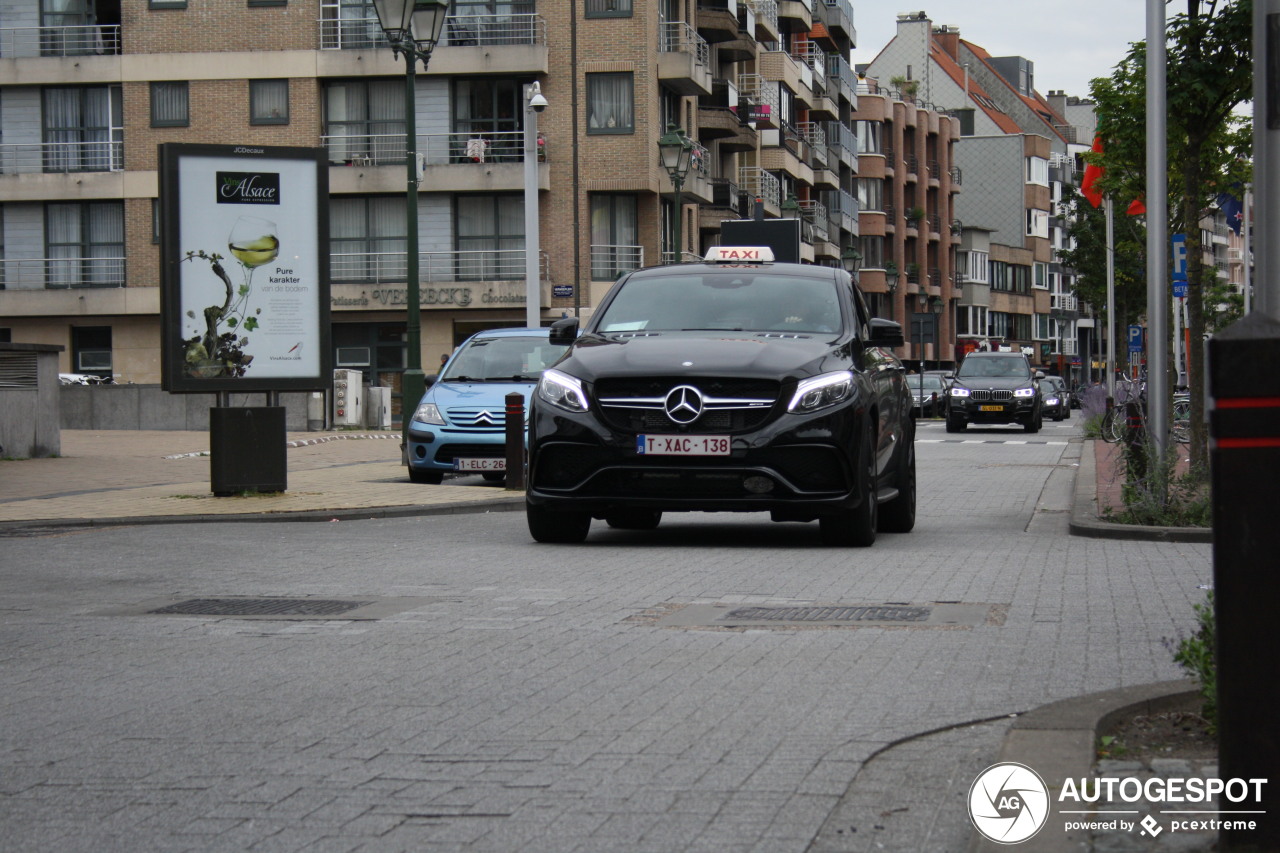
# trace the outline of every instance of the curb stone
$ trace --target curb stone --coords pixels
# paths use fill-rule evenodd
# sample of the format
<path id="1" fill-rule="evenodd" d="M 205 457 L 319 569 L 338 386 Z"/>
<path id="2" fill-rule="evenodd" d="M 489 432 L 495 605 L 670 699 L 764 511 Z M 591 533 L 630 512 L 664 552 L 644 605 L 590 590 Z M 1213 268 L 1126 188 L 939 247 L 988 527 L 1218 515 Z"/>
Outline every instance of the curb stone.
<path id="1" fill-rule="evenodd" d="M 1212 543 L 1212 528 L 1200 527 L 1171 527 L 1119 524 L 1102 521 L 1099 517 L 1097 502 L 1097 466 L 1093 440 L 1084 440 L 1084 447 L 1076 477 L 1075 492 L 1069 526 L 1069 533 L 1076 536 L 1107 539 L 1202 543 Z"/>
<path id="2" fill-rule="evenodd" d="M 1199 694 L 1192 680 L 1176 680 L 1115 689 L 1062 700 L 1039 707 L 1018 717 L 1009 729 L 997 757 L 997 762 L 1016 762 L 1032 767 L 1044 780 L 1052 795 L 1067 779 L 1092 777 L 1098 732 L 1110 727 L 1117 719 L 1133 714 L 1150 714 L 1179 707 Z M 1076 853 L 1091 849 L 1089 832 L 1055 831 L 1052 818 L 1034 837 L 1018 845 L 1020 853 Z M 975 829 L 967 853 L 991 853 L 1010 847 L 984 839 Z"/>

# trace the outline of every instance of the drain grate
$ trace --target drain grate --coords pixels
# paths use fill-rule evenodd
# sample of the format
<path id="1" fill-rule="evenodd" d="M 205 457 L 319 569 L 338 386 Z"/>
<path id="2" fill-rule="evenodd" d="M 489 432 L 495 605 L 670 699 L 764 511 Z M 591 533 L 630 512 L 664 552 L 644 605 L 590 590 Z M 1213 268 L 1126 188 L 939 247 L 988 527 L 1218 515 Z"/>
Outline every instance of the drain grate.
<path id="1" fill-rule="evenodd" d="M 295 598 L 198 598 L 178 602 L 157 609 L 146 611 L 150 614 L 171 615 L 252 616 L 331 616 L 346 613 L 372 603 L 364 601 Z"/>
<path id="2" fill-rule="evenodd" d="M 721 621 L 749 621 L 822 622 L 924 622 L 932 612 L 930 607 L 881 605 L 860 605 L 853 606 L 746 607 L 733 610 L 721 617 Z"/>

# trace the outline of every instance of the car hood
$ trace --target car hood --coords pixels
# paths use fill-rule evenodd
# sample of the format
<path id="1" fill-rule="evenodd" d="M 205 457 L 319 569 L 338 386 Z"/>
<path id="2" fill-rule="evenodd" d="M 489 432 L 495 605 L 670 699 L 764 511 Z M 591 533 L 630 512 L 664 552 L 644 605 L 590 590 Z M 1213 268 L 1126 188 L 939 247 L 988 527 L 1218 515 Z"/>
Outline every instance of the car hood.
<path id="1" fill-rule="evenodd" d="M 1032 380 L 1027 377 L 957 377 L 954 383 L 972 390 L 1012 390 L 1032 386 Z"/>
<path id="2" fill-rule="evenodd" d="M 439 408 L 444 409 L 460 406 L 478 406 L 500 411 L 505 404 L 506 395 L 513 392 L 522 394 L 527 403 L 536 384 L 535 382 L 437 382 L 430 387 L 424 396 L 424 401 L 435 403 Z"/>
<path id="3" fill-rule="evenodd" d="M 849 343 L 834 343 L 832 335 L 785 337 L 749 332 L 726 331 L 713 336 L 706 333 L 668 332 L 629 336 L 617 335 L 585 335 L 576 342 L 566 358 L 555 367 L 590 383 L 601 377 L 711 375 L 775 379 L 807 376 L 848 366 Z"/>

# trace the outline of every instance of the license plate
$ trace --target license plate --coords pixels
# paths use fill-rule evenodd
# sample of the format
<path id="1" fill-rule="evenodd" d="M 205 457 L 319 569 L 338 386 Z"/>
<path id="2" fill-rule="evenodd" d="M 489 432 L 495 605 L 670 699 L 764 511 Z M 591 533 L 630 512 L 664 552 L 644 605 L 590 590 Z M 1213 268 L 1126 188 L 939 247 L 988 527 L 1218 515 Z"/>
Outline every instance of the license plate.
<path id="1" fill-rule="evenodd" d="M 1004 406 L 1000 405 L 982 405 L 978 409 L 983 412 L 1004 412 Z"/>
<path id="2" fill-rule="evenodd" d="M 643 455 L 704 456 L 726 456 L 731 454 L 731 439 L 727 436 L 652 435 L 637 435 L 637 454 Z"/>
<path id="3" fill-rule="evenodd" d="M 488 472 L 502 472 L 506 470 L 506 458 L 454 458 L 454 470 L 459 471 Z"/>

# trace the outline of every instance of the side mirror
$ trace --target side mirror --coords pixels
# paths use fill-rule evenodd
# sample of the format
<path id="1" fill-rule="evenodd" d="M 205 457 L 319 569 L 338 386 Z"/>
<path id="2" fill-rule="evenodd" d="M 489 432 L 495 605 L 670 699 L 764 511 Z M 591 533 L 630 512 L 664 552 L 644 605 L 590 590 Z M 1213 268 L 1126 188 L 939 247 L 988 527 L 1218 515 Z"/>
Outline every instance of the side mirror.
<path id="1" fill-rule="evenodd" d="M 549 344 L 567 346 L 573 343 L 579 333 L 579 318 L 575 316 L 563 318 L 552 323 L 549 332 Z"/>
<path id="2" fill-rule="evenodd" d="M 1043 371 L 1038 370 L 1034 372 L 1036 381 L 1044 379 L 1046 375 Z"/>
<path id="3" fill-rule="evenodd" d="M 882 318 L 874 318 L 870 319 L 871 333 L 870 339 L 864 342 L 864 347 L 869 348 L 875 347 L 884 348 L 900 347 L 904 345 L 904 339 L 901 325 L 894 321 Z"/>

